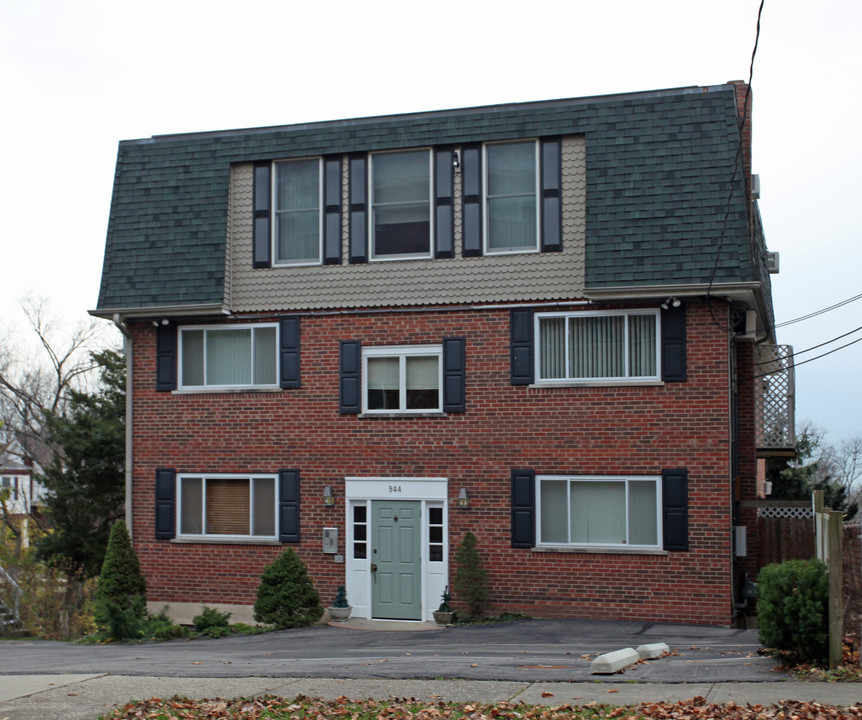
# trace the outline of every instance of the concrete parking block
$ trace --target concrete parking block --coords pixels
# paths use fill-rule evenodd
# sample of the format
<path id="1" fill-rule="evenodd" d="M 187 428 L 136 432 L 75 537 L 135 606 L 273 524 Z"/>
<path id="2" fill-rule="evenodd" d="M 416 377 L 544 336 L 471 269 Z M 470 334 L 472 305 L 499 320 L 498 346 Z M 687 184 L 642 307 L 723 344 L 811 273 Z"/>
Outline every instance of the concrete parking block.
<path id="1" fill-rule="evenodd" d="M 650 644 L 644 644 L 637 647 L 638 656 L 642 659 L 653 659 L 659 657 L 670 650 L 667 644 L 663 643 L 654 643 Z"/>
<path id="2" fill-rule="evenodd" d="M 640 655 L 632 648 L 623 648 L 623 649 L 611 652 L 598 656 L 592 661 L 590 669 L 590 674 L 612 674 L 630 665 L 635 663 L 640 659 Z"/>

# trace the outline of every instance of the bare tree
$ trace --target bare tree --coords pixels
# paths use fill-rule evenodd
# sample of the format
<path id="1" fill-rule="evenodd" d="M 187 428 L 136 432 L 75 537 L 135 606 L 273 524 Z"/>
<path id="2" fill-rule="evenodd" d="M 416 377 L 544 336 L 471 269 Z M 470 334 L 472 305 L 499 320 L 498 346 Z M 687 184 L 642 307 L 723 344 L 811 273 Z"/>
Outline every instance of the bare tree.
<path id="1" fill-rule="evenodd" d="M 822 462 L 826 471 L 845 491 L 847 497 L 858 501 L 862 490 L 862 447 L 862 435 L 857 434 L 841 441 L 836 445 L 826 445 L 823 451 Z"/>
<path id="2" fill-rule="evenodd" d="M 5 440 L 17 439 L 26 453 L 32 453 L 37 441 L 44 438 L 46 413 L 62 413 L 65 402 L 71 389 L 84 389 L 96 365 L 89 353 L 99 347 L 104 324 L 93 319 L 81 323 L 67 331 L 50 312 L 49 304 L 45 299 L 28 297 L 21 301 L 22 312 L 39 350 L 38 354 L 21 350 L 22 343 L 9 342 L 9 332 L 0 355 L 0 418 L 5 421 Z"/>

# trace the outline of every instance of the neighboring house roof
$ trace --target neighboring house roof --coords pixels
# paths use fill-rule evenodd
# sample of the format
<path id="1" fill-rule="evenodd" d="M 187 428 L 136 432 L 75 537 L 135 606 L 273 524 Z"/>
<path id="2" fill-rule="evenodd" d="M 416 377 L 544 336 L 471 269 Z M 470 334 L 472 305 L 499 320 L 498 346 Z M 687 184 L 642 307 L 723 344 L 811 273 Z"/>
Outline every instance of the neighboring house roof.
<path id="1" fill-rule="evenodd" d="M 759 282 L 770 305 L 764 252 L 757 218 L 754 248 L 750 239 L 742 166 L 731 196 L 731 178 L 740 137 L 735 85 L 703 88 L 696 87 L 631 94 L 506 105 L 245 130 L 163 136 L 120 142 L 97 315 L 134 309 L 175 309 L 217 306 L 225 304 L 226 235 L 230 165 L 236 162 L 555 135 L 586 135 L 587 188 L 586 231 L 586 289 L 601 290 L 616 287 Z"/>

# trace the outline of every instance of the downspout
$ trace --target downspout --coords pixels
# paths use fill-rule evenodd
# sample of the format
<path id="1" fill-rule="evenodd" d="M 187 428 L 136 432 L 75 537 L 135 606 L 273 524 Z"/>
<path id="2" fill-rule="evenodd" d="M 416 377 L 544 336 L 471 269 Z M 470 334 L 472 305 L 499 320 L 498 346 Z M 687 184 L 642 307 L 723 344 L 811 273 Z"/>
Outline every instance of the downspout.
<path id="1" fill-rule="evenodd" d="M 127 327 L 123 321 L 121 315 L 118 313 L 113 315 L 113 322 L 123 335 L 123 347 L 126 360 L 125 424 L 125 521 L 131 539 L 134 533 L 132 523 L 132 456 L 133 380 L 132 347 L 132 339 Z"/>

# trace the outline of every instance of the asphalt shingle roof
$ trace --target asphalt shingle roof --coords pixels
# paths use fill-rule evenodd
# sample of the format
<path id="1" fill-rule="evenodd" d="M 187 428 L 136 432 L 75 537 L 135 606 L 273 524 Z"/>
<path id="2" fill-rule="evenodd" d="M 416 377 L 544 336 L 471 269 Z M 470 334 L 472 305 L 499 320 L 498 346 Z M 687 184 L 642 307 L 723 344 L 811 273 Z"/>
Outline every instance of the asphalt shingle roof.
<path id="1" fill-rule="evenodd" d="M 229 174 L 230 163 L 280 158 L 554 135 L 585 134 L 587 167 L 586 282 L 587 288 L 709 282 L 712 275 L 715 283 L 764 279 L 758 255 L 763 248 L 751 248 L 740 169 L 726 226 L 722 231 L 739 137 L 734 87 L 730 85 L 447 111 L 268 128 L 158 137 L 120 142 L 98 310 L 221 303 L 223 299 Z"/>

